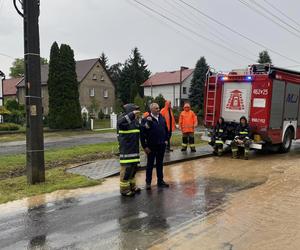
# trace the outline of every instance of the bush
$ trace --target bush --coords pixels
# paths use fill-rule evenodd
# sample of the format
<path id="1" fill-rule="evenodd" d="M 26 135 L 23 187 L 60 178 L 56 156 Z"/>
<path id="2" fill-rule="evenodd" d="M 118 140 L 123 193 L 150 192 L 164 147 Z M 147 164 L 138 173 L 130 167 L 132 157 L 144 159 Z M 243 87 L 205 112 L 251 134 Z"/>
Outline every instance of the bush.
<path id="1" fill-rule="evenodd" d="M 4 123 L 0 124 L 0 131 L 12 131 L 19 130 L 20 128 L 20 126 L 14 123 Z"/>
<path id="2" fill-rule="evenodd" d="M 105 117 L 105 115 L 101 109 L 98 114 L 98 119 L 104 119 Z"/>

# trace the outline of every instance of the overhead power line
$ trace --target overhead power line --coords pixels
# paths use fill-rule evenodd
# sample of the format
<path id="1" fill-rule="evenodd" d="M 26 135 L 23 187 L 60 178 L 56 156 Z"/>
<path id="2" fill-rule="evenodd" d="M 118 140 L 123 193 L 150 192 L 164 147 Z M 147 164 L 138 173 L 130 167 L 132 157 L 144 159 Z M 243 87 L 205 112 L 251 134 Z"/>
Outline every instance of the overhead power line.
<path id="1" fill-rule="evenodd" d="M 156 14 L 174 24 L 175 24 L 183 29 L 188 31 L 193 34 L 203 39 L 204 40 L 208 41 L 213 44 L 214 44 L 219 47 L 221 47 L 238 55 L 252 61 L 256 61 L 254 59 L 244 55 L 232 49 L 227 47 L 222 44 L 215 41 L 202 35 L 186 26 L 174 20 L 152 8 L 142 3 L 137 0 L 133 0 L 133 1 L 147 9 L 152 12 Z"/>
<path id="2" fill-rule="evenodd" d="M 281 18 L 277 16 L 265 7 L 259 3 L 255 0 L 252 0 L 254 3 L 270 15 L 272 16 L 281 22 L 285 24 L 292 29 L 299 33 L 300 33 L 300 30 L 291 25 Z"/>
<path id="3" fill-rule="evenodd" d="M 280 14 L 288 19 L 298 26 L 300 27 L 300 26 L 299 22 L 298 22 L 292 18 L 290 17 L 278 8 L 272 3 L 268 2 L 270 1 L 264 0 L 263 1 L 272 8 L 280 13 Z"/>
<path id="4" fill-rule="evenodd" d="M 252 10 L 262 16 L 269 20 L 276 25 L 280 27 L 284 30 L 293 35 L 299 38 L 300 38 L 300 34 L 294 32 L 290 30 L 280 23 L 276 21 L 267 15 L 262 11 L 255 6 L 249 4 L 249 3 L 242 0 L 237 0 L 241 3 L 248 8 Z M 264 8 L 262 5 L 261 8 Z M 254 0 L 252 1 L 256 2 Z M 298 30 L 297 32 L 299 32 Z"/>
<path id="5" fill-rule="evenodd" d="M 239 32 L 221 22 L 214 18 L 208 15 L 202 11 L 190 4 L 182 0 L 178 0 L 195 11 L 209 19 L 221 26 L 225 28 L 235 34 L 243 38 L 256 45 L 260 47 L 262 47 L 279 56 L 295 63 L 300 63 L 300 61 L 298 61 L 283 54 L 259 42 L 254 40 Z"/>
<path id="6" fill-rule="evenodd" d="M 229 46 L 238 46 L 245 52 L 247 52 L 247 54 L 251 54 L 253 56 L 257 56 L 257 54 L 251 51 L 247 48 L 243 46 L 241 46 L 241 44 L 236 45 L 232 43 L 232 39 L 229 39 L 222 35 L 218 29 L 213 25 L 210 23 L 203 20 L 202 19 L 199 23 L 199 16 L 196 14 L 191 10 L 185 6 L 173 0 L 165 0 L 165 2 L 169 5 L 174 9 L 175 9 L 181 13 L 185 19 L 188 19 L 191 24 L 195 26 L 195 24 L 200 26 L 206 28 L 208 33 L 212 35 L 213 37 L 218 39 L 218 40 L 223 42 Z M 190 18 L 193 17 L 195 18 Z"/>

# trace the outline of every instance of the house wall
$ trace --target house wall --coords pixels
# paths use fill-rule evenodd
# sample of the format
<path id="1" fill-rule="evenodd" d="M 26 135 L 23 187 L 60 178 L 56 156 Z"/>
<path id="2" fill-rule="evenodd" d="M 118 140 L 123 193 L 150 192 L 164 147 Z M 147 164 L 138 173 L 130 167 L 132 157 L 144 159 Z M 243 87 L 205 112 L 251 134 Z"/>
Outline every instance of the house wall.
<path id="1" fill-rule="evenodd" d="M 97 115 L 100 109 L 105 113 L 109 114 L 113 111 L 114 107 L 115 99 L 115 87 L 109 77 L 104 70 L 100 62 L 97 62 L 88 74 L 80 84 L 79 88 L 80 98 L 80 102 L 81 108 L 85 107 L 89 110 L 92 105 L 93 98 L 97 107 L 96 114 Z M 91 96 L 92 89 L 94 89 L 94 96 Z M 107 92 L 107 97 L 104 96 L 106 90 Z"/>
<path id="2" fill-rule="evenodd" d="M 113 111 L 115 100 L 115 87 L 114 85 L 104 70 L 99 62 L 97 62 L 87 75 L 82 81 L 79 86 L 79 98 L 81 109 L 85 106 L 88 110 L 92 105 L 92 101 L 94 98 L 97 107 L 96 116 L 101 109 L 105 114 L 106 112 L 109 114 Z M 42 102 L 44 113 L 44 115 L 47 115 L 49 111 L 49 98 L 48 89 L 47 85 L 42 85 Z M 17 96 L 20 104 L 25 104 L 25 87 L 20 87 L 17 92 Z M 94 97 L 90 97 L 90 90 L 94 88 Z M 108 97 L 104 97 L 104 91 L 107 90 Z"/>
<path id="3" fill-rule="evenodd" d="M 174 84 L 172 85 L 166 85 L 152 86 L 152 92 L 151 90 L 151 86 L 144 87 L 144 95 L 147 96 L 151 96 L 154 98 L 160 94 L 162 94 L 165 99 L 171 101 L 172 107 L 174 106 L 178 106 L 179 104 L 180 90 L 180 84 Z M 192 78 L 192 74 L 182 82 L 182 90 L 181 95 L 182 101 L 188 101 L 188 97 Z M 186 88 L 186 94 L 183 93 L 183 88 Z"/>
<path id="4" fill-rule="evenodd" d="M 41 92 L 42 90 L 42 100 L 43 112 L 46 116 L 48 114 L 49 110 L 49 102 L 48 87 L 46 85 L 42 85 Z M 17 90 L 17 99 L 19 103 L 20 104 L 25 105 L 25 87 L 19 87 Z"/>

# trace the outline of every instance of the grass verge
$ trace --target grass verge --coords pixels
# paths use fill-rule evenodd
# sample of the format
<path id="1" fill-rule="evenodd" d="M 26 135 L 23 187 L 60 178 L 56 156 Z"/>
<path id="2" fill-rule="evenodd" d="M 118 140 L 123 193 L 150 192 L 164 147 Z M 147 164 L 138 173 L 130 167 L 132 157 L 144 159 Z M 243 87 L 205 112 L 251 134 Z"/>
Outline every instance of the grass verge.
<path id="1" fill-rule="evenodd" d="M 53 149 L 45 151 L 45 163 L 46 169 L 49 169 L 57 167 L 66 166 L 72 164 L 86 162 L 94 160 L 113 157 L 115 152 L 118 150 L 118 146 L 116 142 L 111 142 L 109 143 L 103 143 L 88 145 L 77 146 L 68 148 L 58 149 Z M 19 176 L 25 173 L 26 158 L 25 154 L 17 154 L 15 155 L 4 155 L 0 156 L 0 180 L 2 179 Z"/>
<path id="2" fill-rule="evenodd" d="M 82 187 L 86 187 L 101 184 L 102 180 L 92 180 L 85 177 L 68 173 L 65 172 L 63 167 L 60 167 L 46 171 L 46 182 L 44 183 L 33 185 L 28 185 L 27 180 L 25 176 L 16 177 L 3 180 L 0 181 L 0 203 L 6 203 L 6 202 L 23 198 L 40 194 L 49 193 L 57 190 L 66 189 L 73 189 Z"/>

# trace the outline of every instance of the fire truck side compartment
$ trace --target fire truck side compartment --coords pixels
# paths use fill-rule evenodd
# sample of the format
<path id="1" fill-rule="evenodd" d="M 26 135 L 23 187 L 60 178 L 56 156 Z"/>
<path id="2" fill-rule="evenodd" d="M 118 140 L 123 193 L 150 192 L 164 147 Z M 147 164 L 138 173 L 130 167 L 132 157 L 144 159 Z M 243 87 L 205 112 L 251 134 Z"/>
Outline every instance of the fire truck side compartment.
<path id="1" fill-rule="evenodd" d="M 284 81 L 276 80 L 273 81 L 272 98 L 271 106 L 270 123 L 270 128 L 275 129 L 283 128 L 282 127 L 282 120 L 284 108 L 283 103 L 284 103 L 285 83 Z"/>

